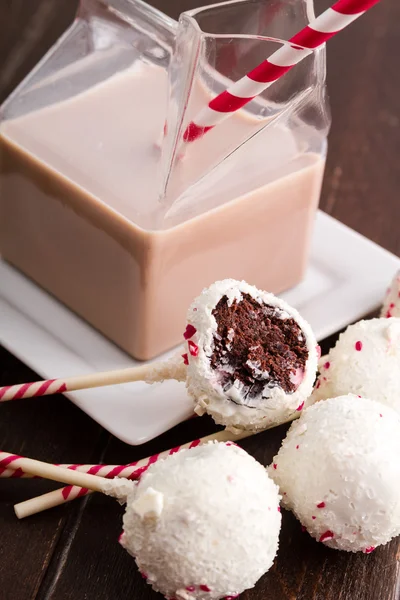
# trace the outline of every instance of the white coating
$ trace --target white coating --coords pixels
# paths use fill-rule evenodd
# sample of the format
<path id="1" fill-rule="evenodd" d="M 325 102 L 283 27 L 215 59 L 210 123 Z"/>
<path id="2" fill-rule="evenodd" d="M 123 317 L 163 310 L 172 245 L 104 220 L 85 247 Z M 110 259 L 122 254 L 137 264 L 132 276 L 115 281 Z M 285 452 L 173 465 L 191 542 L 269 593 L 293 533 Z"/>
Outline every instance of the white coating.
<path id="1" fill-rule="evenodd" d="M 331 547 L 343 550 L 371 552 L 378 545 L 385 544 L 400 533 L 400 416 L 390 408 L 374 401 L 352 395 L 329 399 L 307 408 L 298 420 L 292 424 L 280 449 L 268 471 L 280 488 L 283 505 L 292 511 L 313 537 Z"/>
<path id="2" fill-rule="evenodd" d="M 371 398 L 390 406 L 400 413 L 400 318 L 382 318 L 361 321 L 348 327 L 340 336 L 335 346 L 323 360 L 320 366 L 320 375 L 310 400 L 311 403 L 321 400 L 349 393 Z"/>
<path id="3" fill-rule="evenodd" d="M 183 450 L 153 464 L 142 476 L 128 499 L 121 544 L 134 556 L 140 570 L 154 589 L 164 594 L 167 598 L 213 600 L 235 595 L 253 586 L 272 565 L 277 549 L 281 520 L 278 489 L 258 462 L 238 446 L 217 442 L 210 442 L 188 450 Z M 163 496 L 163 507 L 158 517 L 147 518 L 137 513 L 138 502 L 151 490 Z"/>
<path id="4" fill-rule="evenodd" d="M 199 348 L 197 356 L 192 356 L 189 349 L 188 354 L 187 387 L 196 404 L 195 411 L 199 414 L 210 413 L 216 422 L 224 425 L 231 430 L 260 430 L 285 421 L 296 416 L 311 393 L 317 370 L 317 342 L 309 324 L 302 318 L 298 312 L 285 302 L 272 294 L 261 291 L 243 281 L 241 282 L 231 279 L 227 279 L 213 284 L 203 292 L 193 303 L 188 312 L 188 323 L 195 328 L 196 332 L 190 340 Z M 214 347 L 214 339 L 217 329 L 217 322 L 212 313 L 220 300 L 226 295 L 230 306 L 234 301 L 240 302 L 243 294 L 247 294 L 260 303 L 264 303 L 277 309 L 282 319 L 293 318 L 300 328 L 304 336 L 308 352 L 304 376 L 294 393 L 286 393 L 280 386 L 270 387 L 267 382 L 261 396 L 252 399 L 251 404 L 243 398 L 242 390 L 243 384 L 236 380 L 231 389 L 224 392 L 218 371 L 213 369 L 210 362 Z M 269 374 L 258 372 L 258 379 L 266 379 Z"/>
<path id="5" fill-rule="evenodd" d="M 395 317 L 400 318 L 400 271 L 398 271 L 393 279 L 384 299 L 382 310 L 380 316 L 384 318 Z"/>

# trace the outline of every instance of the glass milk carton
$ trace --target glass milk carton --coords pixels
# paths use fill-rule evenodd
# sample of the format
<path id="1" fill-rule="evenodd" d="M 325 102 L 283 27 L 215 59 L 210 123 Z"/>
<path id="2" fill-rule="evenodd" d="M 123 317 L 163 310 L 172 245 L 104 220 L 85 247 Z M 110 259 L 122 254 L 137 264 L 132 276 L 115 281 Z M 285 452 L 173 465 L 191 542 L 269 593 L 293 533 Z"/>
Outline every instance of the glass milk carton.
<path id="1" fill-rule="evenodd" d="M 187 307 L 204 286 L 227 277 L 246 280 L 276 294 L 298 283 L 304 274 L 324 168 L 329 117 L 325 95 L 325 48 L 317 49 L 263 93 L 198 140 L 186 144 L 183 140 L 184 129 L 208 101 L 265 59 L 313 17 L 309 0 L 236 0 L 182 13 L 179 23 L 139 0 L 82 0 L 75 22 L 0 109 L 0 252 L 4 258 L 137 359 L 151 358 L 180 342 Z"/>

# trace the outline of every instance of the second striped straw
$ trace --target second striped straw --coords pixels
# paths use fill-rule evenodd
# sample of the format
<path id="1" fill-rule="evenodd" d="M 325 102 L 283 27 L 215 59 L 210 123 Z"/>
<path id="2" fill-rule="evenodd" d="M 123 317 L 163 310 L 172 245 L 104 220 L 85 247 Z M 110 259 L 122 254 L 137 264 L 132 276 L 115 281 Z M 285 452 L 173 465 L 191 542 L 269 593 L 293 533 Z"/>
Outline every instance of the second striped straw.
<path id="1" fill-rule="evenodd" d="M 199 138 L 264 91 L 298 63 L 310 54 L 312 50 L 322 45 L 330 38 L 338 33 L 381 0 L 338 0 L 335 4 L 311 22 L 268 58 L 229 88 L 214 98 L 209 103 L 186 128 L 183 138 L 185 142 L 191 142 Z"/>

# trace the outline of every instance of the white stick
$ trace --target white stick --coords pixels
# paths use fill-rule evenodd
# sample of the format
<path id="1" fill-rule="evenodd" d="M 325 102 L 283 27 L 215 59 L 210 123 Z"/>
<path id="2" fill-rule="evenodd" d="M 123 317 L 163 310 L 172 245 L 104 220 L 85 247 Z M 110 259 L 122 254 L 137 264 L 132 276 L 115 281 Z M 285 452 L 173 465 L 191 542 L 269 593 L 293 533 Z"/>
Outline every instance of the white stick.
<path id="1" fill-rule="evenodd" d="M 24 457 L 19 457 L 19 466 L 25 472 L 29 474 L 51 480 L 69 484 L 76 485 L 90 489 L 94 491 L 104 492 L 104 488 L 105 480 L 100 477 L 63 468 L 52 464 Z M 0 452 L 0 466 L 6 465 L 8 461 L 14 460 L 15 455 L 4 452 Z"/>
<path id="2" fill-rule="evenodd" d="M 77 498 L 91 493 L 91 487 L 85 485 L 81 487 L 79 485 L 66 488 L 58 489 L 43 495 L 28 500 L 20 503 L 14 506 L 17 517 L 21 519 L 65 503 Z M 140 476 L 147 468 L 151 464 L 165 458 L 171 454 L 183 449 L 187 449 L 214 440 L 222 442 L 231 441 L 238 441 L 255 434 L 253 432 L 245 431 L 235 434 L 226 430 L 224 430 L 204 437 L 141 460 L 135 465 L 134 470 L 130 475 L 130 479 L 134 479 Z M 82 488 L 88 488 L 87 490 Z"/>
<path id="3" fill-rule="evenodd" d="M 181 353 L 167 360 L 130 368 L 103 372 L 61 379 L 46 380 L 9 386 L 0 387 L 0 402 L 61 393 L 91 388 L 107 386 L 137 381 L 144 381 L 150 383 L 159 382 L 168 379 L 174 379 L 181 381 L 186 381 L 186 370 Z"/>

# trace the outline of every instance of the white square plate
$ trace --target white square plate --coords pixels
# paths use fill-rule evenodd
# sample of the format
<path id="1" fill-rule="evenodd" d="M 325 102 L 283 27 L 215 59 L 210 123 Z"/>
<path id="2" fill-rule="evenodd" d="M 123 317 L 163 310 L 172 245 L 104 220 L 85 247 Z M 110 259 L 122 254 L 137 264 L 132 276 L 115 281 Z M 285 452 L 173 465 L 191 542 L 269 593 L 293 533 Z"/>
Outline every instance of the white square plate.
<path id="1" fill-rule="evenodd" d="M 0 260 L 0 343 L 44 378 L 64 377 L 136 365 L 135 361 L 32 282 Z M 400 259 L 324 213 L 319 211 L 313 236 L 310 263 L 304 281 L 282 296 L 309 321 L 319 341 L 373 310 L 381 303 L 384 292 L 396 270 L 400 268 Z M 128 444 L 135 445 L 146 442 L 192 415 L 192 405 L 186 394 L 184 384 L 171 381 L 161 384 L 133 383 L 68 393 L 67 397 L 113 434 Z"/>

